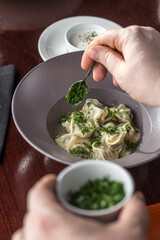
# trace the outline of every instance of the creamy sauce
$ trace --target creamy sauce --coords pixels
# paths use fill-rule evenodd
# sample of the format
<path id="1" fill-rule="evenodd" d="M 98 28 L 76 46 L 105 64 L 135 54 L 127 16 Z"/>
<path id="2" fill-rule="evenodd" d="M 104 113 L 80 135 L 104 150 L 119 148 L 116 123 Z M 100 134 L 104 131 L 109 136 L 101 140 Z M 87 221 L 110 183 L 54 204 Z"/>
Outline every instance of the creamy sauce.
<path id="1" fill-rule="evenodd" d="M 77 34 L 73 34 L 70 38 L 69 40 L 71 44 L 80 49 L 85 49 L 91 42 L 92 41 L 101 33 L 99 32 L 94 30 L 88 29 L 86 30 L 80 30 Z"/>

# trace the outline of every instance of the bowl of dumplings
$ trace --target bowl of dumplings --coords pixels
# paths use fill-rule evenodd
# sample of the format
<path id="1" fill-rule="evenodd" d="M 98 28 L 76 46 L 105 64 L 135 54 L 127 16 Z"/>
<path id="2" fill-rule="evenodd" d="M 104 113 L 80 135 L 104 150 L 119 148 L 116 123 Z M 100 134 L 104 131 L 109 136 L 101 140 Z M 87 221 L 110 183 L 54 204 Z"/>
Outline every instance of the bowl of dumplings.
<path id="1" fill-rule="evenodd" d="M 132 157 L 136 154 L 142 143 L 142 137 L 143 129 L 141 108 L 126 94 L 115 90 L 105 89 L 90 89 L 89 93 L 84 101 L 74 109 L 70 105 L 69 107 L 65 97 L 61 98 L 50 110 L 47 117 L 47 124 L 48 132 L 55 143 L 57 148 L 59 147 L 59 151 L 62 151 L 64 158 L 69 157 L 69 158 L 74 157 L 77 161 L 81 161 L 84 159 L 90 159 L 117 162 Z M 61 108 L 65 108 L 62 114 Z M 114 99 L 118 97 L 118 101 Z M 56 117 L 54 114 L 56 112 Z"/>
<path id="2" fill-rule="evenodd" d="M 116 159 L 125 157 L 129 155 L 136 150 L 138 146 L 140 138 L 140 131 L 133 117 L 131 109 L 123 104 L 119 104 L 118 106 L 112 105 L 108 105 L 108 106 L 94 98 L 88 98 L 83 105 L 72 112 L 68 112 L 65 116 L 60 117 L 59 122 L 63 128 L 61 132 L 54 138 L 57 145 L 67 152 L 83 159 L 115 160 Z"/>
<path id="3" fill-rule="evenodd" d="M 159 153 L 159 142 L 160 138 L 159 133 L 156 129 L 157 124 L 154 123 L 158 117 L 158 113 L 156 109 L 150 108 L 138 103 L 120 89 L 115 87 L 112 82 L 112 78 L 109 73 L 103 81 L 97 84 L 90 75 L 87 81 L 89 92 L 84 100 L 74 108 L 66 101 L 66 95 L 69 88 L 74 82 L 83 79 L 86 73 L 80 66 L 80 63 L 83 52 L 74 52 L 58 56 L 38 65 L 27 74 L 20 82 L 15 90 L 12 101 L 12 114 L 14 122 L 19 132 L 28 143 L 37 150 L 49 158 L 68 165 L 86 159 L 106 161 L 113 161 L 124 167 L 131 167 L 143 164 L 157 157 Z"/>

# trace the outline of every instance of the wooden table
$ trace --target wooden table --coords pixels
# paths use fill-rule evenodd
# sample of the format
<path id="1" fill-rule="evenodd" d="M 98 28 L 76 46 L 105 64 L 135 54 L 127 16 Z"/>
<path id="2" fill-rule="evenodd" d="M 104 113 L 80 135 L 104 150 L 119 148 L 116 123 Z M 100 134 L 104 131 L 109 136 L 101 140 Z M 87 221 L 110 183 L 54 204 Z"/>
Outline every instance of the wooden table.
<path id="1" fill-rule="evenodd" d="M 15 64 L 17 69 L 16 85 L 27 72 L 42 61 L 37 48 L 38 39 L 42 31 L 49 25 L 60 19 L 73 16 L 84 15 L 103 17 L 118 23 L 124 27 L 135 24 L 142 25 L 148 25 L 153 27 L 160 31 L 160 6 L 156 0 L 136 0 L 132 1 L 128 0 L 84 0 L 70 0 L 66 1 L 60 0 L 50 0 L 20 1 L 0 0 L 0 65 Z M 8 240 L 14 231 L 22 225 L 22 220 L 26 210 L 26 196 L 28 191 L 35 182 L 47 173 L 53 173 L 57 174 L 66 166 L 44 156 L 31 147 L 21 136 L 15 126 L 11 116 L 8 131 L 2 162 L 0 166 L 0 240 Z M 147 205 L 154 204 L 160 202 L 160 156 L 159 158 L 145 165 L 129 169 L 135 180 L 136 185 L 136 189 L 140 190 L 145 194 Z"/>

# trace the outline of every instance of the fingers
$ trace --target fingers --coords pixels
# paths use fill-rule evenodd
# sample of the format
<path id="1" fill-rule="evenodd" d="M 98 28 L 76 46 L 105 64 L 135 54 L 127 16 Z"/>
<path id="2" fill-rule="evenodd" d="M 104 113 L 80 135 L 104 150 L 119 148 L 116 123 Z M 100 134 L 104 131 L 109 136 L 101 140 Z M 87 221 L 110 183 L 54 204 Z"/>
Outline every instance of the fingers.
<path id="1" fill-rule="evenodd" d="M 118 71 L 120 71 L 121 65 L 122 64 L 124 63 L 124 60 L 121 54 L 111 48 L 110 48 L 106 46 L 96 46 L 92 48 L 89 48 L 87 51 L 88 56 L 92 59 L 101 63 L 112 75 L 116 76 Z"/>
<path id="2" fill-rule="evenodd" d="M 97 64 L 94 69 L 93 72 L 93 79 L 98 82 L 103 80 L 106 76 L 107 72 L 107 69 L 101 64 Z"/>
<path id="3" fill-rule="evenodd" d="M 81 64 L 82 69 L 86 70 L 90 68 L 91 68 L 95 61 L 90 58 L 86 53 L 86 50 L 82 57 Z"/>
<path id="4" fill-rule="evenodd" d="M 115 29 L 109 30 L 95 38 L 88 47 L 87 49 L 92 48 L 96 46 L 107 46 L 113 49 L 115 49 L 119 51 L 120 52 L 122 52 L 123 46 L 125 43 L 125 41 L 127 33 L 126 28 L 121 28 L 123 29 Z"/>
<path id="5" fill-rule="evenodd" d="M 107 69 L 101 64 L 96 64 L 95 68 L 94 66 L 93 75 L 93 79 L 98 82 L 99 81 L 103 80 L 105 77 L 107 73 Z M 82 56 L 81 67 L 85 70 L 86 70 L 92 67 L 95 62 L 95 61 L 90 58 L 87 54 L 85 54 Z"/>
<path id="6" fill-rule="evenodd" d="M 23 240 L 24 238 L 23 228 L 21 228 L 17 230 L 12 236 L 11 240 Z"/>
<path id="7" fill-rule="evenodd" d="M 149 217 L 147 209 L 145 205 L 145 201 L 143 196 L 142 193 L 138 192 L 137 192 L 127 204 L 122 211 L 119 217 L 120 222 L 123 224 L 133 227 L 141 227 L 143 230 L 145 232 L 148 226 L 149 221 Z"/>
<path id="8" fill-rule="evenodd" d="M 82 57 L 81 65 L 84 70 L 88 69 L 92 66 L 94 61 L 92 60 L 101 60 L 101 58 L 100 56 L 105 48 L 98 49 L 99 46 L 106 46 L 106 50 L 108 49 L 107 53 L 111 48 L 112 50 L 114 49 L 119 52 L 121 53 L 123 48 L 123 45 L 125 41 L 124 32 L 126 30 L 122 29 L 113 29 L 102 34 L 94 40 L 92 42 L 88 47 L 84 53 Z M 105 60 L 104 62 L 100 62 L 106 67 L 108 67 L 103 64 L 105 64 Z M 92 53 L 88 53 L 91 51 L 92 49 Z M 99 53 L 100 49 L 101 51 L 99 55 Z M 94 49 L 94 53 L 93 55 L 93 51 Z"/>
<path id="9" fill-rule="evenodd" d="M 112 76 L 113 80 L 113 83 L 117 88 L 119 85 L 117 81 L 114 76 Z"/>
<path id="10" fill-rule="evenodd" d="M 51 206 L 56 203 L 58 204 L 57 199 L 55 194 L 56 176 L 51 174 L 44 177 L 35 184 L 29 192 L 27 196 L 27 210 L 30 211 L 37 209 L 42 207 Z"/>
<path id="11" fill-rule="evenodd" d="M 110 73 L 116 77 L 122 66 L 123 64 L 124 66 L 124 60 L 122 55 L 118 52 L 106 46 L 101 46 L 97 45 L 92 48 L 92 46 L 89 47 L 83 55 L 81 65 L 83 69 L 87 69 L 91 67 L 93 65 L 93 61 L 96 61 L 102 64 Z M 100 74 L 99 79 L 95 71 L 95 74 L 94 79 L 98 81 L 101 80 L 103 80 L 105 76 L 104 72 L 104 68 L 102 68 L 100 69 L 102 70 L 97 72 Z M 107 72 L 107 71 L 105 72 L 106 74 Z M 103 79 L 102 78 L 103 75 Z M 96 71 L 96 68 L 95 69 Z"/>
<path id="12" fill-rule="evenodd" d="M 107 73 L 107 69 L 101 64 L 96 64 L 95 68 L 94 66 L 93 75 L 93 79 L 98 82 L 99 81 L 103 80 L 105 77 Z M 92 67 L 95 61 L 93 60 L 89 57 L 87 56 L 89 55 L 85 54 L 82 56 L 82 60 L 81 64 L 82 63 L 81 67 L 85 70 L 86 70 Z"/>

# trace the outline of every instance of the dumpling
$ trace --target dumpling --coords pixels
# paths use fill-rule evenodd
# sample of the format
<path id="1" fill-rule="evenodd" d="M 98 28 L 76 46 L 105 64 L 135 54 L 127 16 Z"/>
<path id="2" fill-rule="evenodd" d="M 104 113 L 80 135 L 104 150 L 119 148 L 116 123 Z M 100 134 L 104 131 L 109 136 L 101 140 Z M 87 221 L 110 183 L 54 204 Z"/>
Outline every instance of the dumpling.
<path id="1" fill-rule="evenodd" d="M 63 149 L 68 151 L 69 147 L 71 148 L 76 143 L 76 139 L 77 137 L 71 133 L 65 133 L 67 134 L 63 134 L 59 136 L 57 136 L 55 140 L 58 145 Z"/>
<path id="2" fill-rule="evenodd" d="M 78 144 L 84 143 L 87 144 L 91 143 L 89 141 L 89 139 L 84 139 L 80 138 L 73 134 L 67 133 L 62 135 L 61 135 L 55 139 L 56 142 L 60 147 L 68 152 L 69 152 L 71 148 Z"/>
<path id="3" fill-rule="evenodd" d="M 95 147 L 93 143 L 92 147 L 93 147 L 94 158 L 105 160 L 113 160 L 118 158 L 118 153 L 115 151 L 110 150 L 110 149 L 105 146 L 103 146 Z"/>
<path id="4" fill-rule="evenodd" d="M 94 99 L 88 99 L 82 109 L 82 113 L 83 112 L 85 117 L 88 119 L 92 120 L 96 125 L 99 125 L 99 123 L 102 123 L 105 119 L 108 114 L 108 112 L 107 107 L 103 107 L 103 103 L 102 105 L 98 100 Z"/>
<path id="5" fill-rule="evenodd" d="M 74 135 L 78 136 L 82 138 L 89 138 L 93 133 L 95 129 L 94 125 L 90 122 L 88 121 L 85 123 L 77 125 L 78 124 L 74 123 L 73 130 Z"/>
<path id="6" fill-rule="evenodd" d="M 70 152 L 70 153 L 82 158 L 92 158 L 92 149 L 89 144 L 83 142 L 83 143 L 76 144 L 71 148 L 69 152 Z"/>
<path id="7" fill-rule="evenodd" d="M 131 140 L 130 141 L 135 143 L 139 141 L 140 137 L 140 132 L 138 128 L 135 128 L 134 132 L 132 133 L 134 134 L 127 134 L 125 139 L 127 140 Z"/>
<path id="8" fill-rule="evenodd" d="M 124 131 L 124 133 L 109 135 L 111 134 L 103 133 L 102 136 L 102 142 L 103 142 L 107 145 L 115 145 L 119 144 L 118 145 L 124 142 L 124 139 L 126 134 Z"/>

